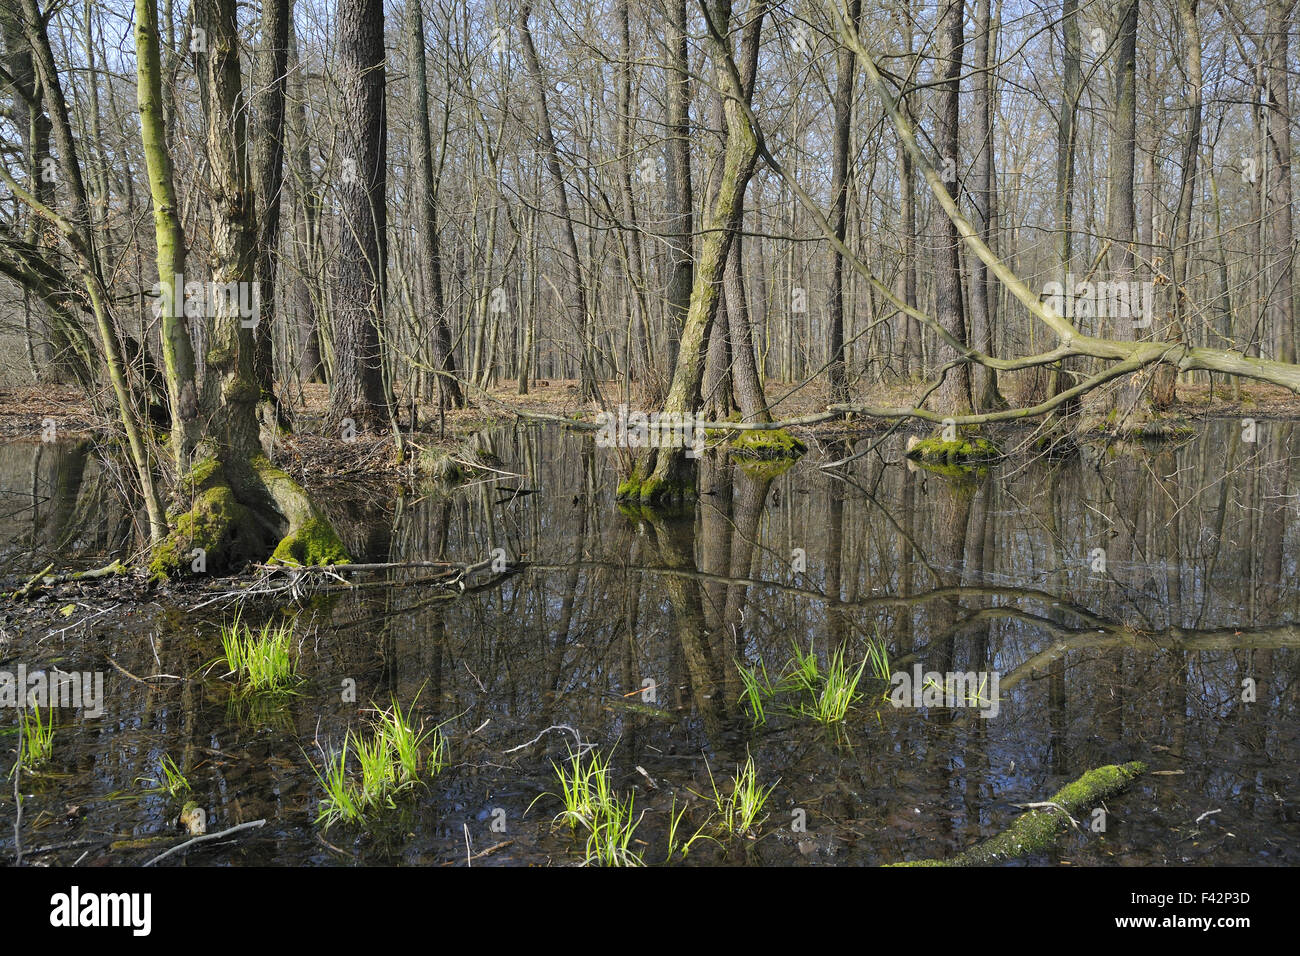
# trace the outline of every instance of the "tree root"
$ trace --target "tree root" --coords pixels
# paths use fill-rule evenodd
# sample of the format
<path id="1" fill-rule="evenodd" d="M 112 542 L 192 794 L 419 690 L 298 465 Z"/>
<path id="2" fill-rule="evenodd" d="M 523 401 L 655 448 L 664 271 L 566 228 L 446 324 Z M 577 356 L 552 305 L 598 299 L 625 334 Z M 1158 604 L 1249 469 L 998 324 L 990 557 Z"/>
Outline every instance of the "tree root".
<path id="1" fill-rule="evenodd" d="M 330 522 L 319 511 L 299 484 L 263 456 L 257 456 L 235 467 L 212 458 L 195 466 L 181 485 L 190 492 L 189 508 L 174 516 L 173 529 L 154 550 L 149 569 L 154 580 L 225 570 L 244 562 L 265 560 L 269 554 L 271 563 L 306 566 L 349 562 L 350 557 Z"/>
<path id="2" fill-rule="evenodd" d="M 1061 789 L 1049 800 L 1035 806 L 1049 807 L 1050 813 L 1035 809 L 1018 817 L 1007 830 L 948 860 L 932 859 L 897 863 L 892 866 L 977 866 L 990 864 L 1046 849 L 1073 823 L 1072 816 L 1080 815 L 1109 796 L 1123 790 L 1136 778 L 1146 772 L 1146 765 L 1136 761 L 1121 765 L 1108 765 L 1090 771 Z"/>

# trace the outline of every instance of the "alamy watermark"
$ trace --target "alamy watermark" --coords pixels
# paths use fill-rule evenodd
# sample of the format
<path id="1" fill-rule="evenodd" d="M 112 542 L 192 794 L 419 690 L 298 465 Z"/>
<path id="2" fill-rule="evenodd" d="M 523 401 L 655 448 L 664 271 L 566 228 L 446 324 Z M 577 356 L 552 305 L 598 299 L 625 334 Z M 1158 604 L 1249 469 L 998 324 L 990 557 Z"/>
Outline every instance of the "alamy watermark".
<path id="1" fill-rule="evenodd" d="M 220 314 L 239 317 L 243 328 L 256 328 L 260 320 L 260 296 L 257 283 L 244 281 L 218 282 L 185 281 L 183 274 L 176 273 L 168 290 L 160 282 L 153 285 L 155 319 L 161 317 L 167 300 L 164 293 L 169 292 L 174 316 L 179 317 L 182 313 L 187 319 L 216 318 Z"/>
<path id="2" fill-rule="evenodd" d="M 600 447 L 655 448 L 683 447 L 687 449 L 686 457 L 698 458 L 705 448 L 705 429 L 692 413 L 629 411 L 627 404 L 620 404 L 616 412 L 602 411 L 596 417 L 597 426 L 596 444 Z"/>
<path id="3" fill-rule="evenodd" d="M 1067 274 L 1064 283 L 1053 281 L 1044 285 L 1043 296 L 1049 306 L 1058 314 L 1065 318 L 1086 317 L 1132 319 L 1136 328 L 1149 328 L 1153 318 L 1155 298 L 1155 285 L 1153 281 L 1131 282 L 1101 282 L 1079 281 L 1071 274 Z"/>
<path id="4" fill-rule="evenodd" d="M 891 674 L 889 700 L 894 707 L 945 707 L 952 708 L 971 707 L 980 709 L 982 718 L 996 717 L 1000 709 L 999 691 L 1000 675 L 998 671 L 945 672 L 924 672 L 918 662 L 910 672 L 902 671 Z"/>
<path id="5" fill-rule="evenodd" d="M 102 716 L 104 700 L 104 672 L 66 672 L 55 669 L 27 671 L 26 665 L 19 663 L 16 672 L 0 671 L 0 707 L 20 708 L 24 707 L 49 708 L 81 708 L 85 716 L 95 718 Z"/>

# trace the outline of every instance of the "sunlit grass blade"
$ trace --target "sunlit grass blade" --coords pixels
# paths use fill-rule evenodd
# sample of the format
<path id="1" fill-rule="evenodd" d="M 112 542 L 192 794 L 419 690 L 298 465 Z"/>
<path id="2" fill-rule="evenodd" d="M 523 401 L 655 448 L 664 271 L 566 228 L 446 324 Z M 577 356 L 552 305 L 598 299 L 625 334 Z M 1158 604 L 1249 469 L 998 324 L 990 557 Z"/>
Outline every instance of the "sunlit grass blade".
<path id="1" fill-rule="evenodd" d="M 157 778 L 141 778 L 139 782 L 151 783 L 155 785 L 145 791 L 149 793 L 165 794 L 171 799 L 179 799 L 192 792 L 192 787 L 187 778 L 169 755 L 164 755 L 159 762 L 161 776 Z"/>
<path id="2" fill-rule="evenodd" d="M 744 687 L 742 694 L 738 700 L 746 703 L 755 726 L 766 724 L 766 704 L 774 698 L 776 691 L 768 675 L 764 662 L 760 659 L 756 668 L 747 668 L 737 659 L 736 666 Z"/>
<path id="3" fill-rule="evenodd" d="M 757 769 L 751 754 L 747 754 L 745 765 L 738 767 L 736 775 L 732 778 L 730 790 L 725 793 L 719 789 L 711 769 L 706 762 L 712 793 L 711 799 L 715 809 L 718 828 L 723 832 L 730 835 L 747 833 L 759 826 L 765 818 L 762 814 L 769 798 L 776 787 L 776 783 L 765 789 L 758 782 Z"/>
<path id="4" fill-rule="evenodd" d="M 44 719 L 40 707 L 33 705 L 31 708 L 23 711 L 20 718 L 20 731 L 22 743 L 21 765 L 30 771 L 40 767 L 48 761 L 52 755 L 55 732 L 53 708 L 46 708 Z M 11 776 L 19 767 L 15 763 Z"/>

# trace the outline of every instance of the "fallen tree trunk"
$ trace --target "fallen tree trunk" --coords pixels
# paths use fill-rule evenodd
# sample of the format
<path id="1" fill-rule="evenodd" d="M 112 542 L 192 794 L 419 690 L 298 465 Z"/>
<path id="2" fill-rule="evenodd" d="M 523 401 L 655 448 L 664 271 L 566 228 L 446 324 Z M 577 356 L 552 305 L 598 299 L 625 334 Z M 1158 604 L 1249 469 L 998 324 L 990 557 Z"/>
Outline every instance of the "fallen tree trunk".
<path id="1" fill-rule="evenodd" d="M 1073 823 L 1072 817 L 1083 813 L 1106 798 L 1127 788 L 1130 782 L 1146 772 L 1146 765 L 1136 761 L 1121 765 L 1108 765 L 1089 771 L 1028 812 L 1018 817 L 1007 830 L 947 860 L 932 859 L 897 863 L 891 866 L 978 866 L 987 865 L 1046 849 Z"/>

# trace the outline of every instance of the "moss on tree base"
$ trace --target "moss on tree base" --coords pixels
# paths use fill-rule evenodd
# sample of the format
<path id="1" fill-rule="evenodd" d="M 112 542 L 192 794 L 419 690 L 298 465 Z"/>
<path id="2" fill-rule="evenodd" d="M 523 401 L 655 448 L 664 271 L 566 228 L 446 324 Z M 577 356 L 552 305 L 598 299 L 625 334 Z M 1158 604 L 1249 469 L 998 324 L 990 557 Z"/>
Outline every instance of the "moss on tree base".
<path id="1" fill-rule="evenodd" d="M 154 548 L 149 568 L 152 579 L 159 580 L 232 569 L 243 562 L 263 560 L 300 566 L 350 562 L 349 555 L 331 524 L 319 512 L 299 484 L 264 457 L 256 456 L 242 468 L 231 468 L 214 458 L 205 460 L 194 466 L 179 487 L 188 495 L 188 507 L 173 514 L 172 531 Z"/>
<path id="2" fill-rule="evenodd" d="M 667 504 L 678 503 L 694 499 L 697 495 L 697 489 L 693 480 L 694 469 L 684 466 L 667 469 L 680 477 L 659 478 L 652 473 L 644 478 L 644 466 L 638 462 L 630 475 L 619 484 L 616 493 L 616 498 L 620 502 L 653 510 Z"/>
<path id="3" fill-rule="evenodd" d="M 796 460 L 806 453 L 807 445 L 783 428 L 773 430 L 742 430 L 731 441 L 729 445 L 730 453 L 736 457 L 758 460 Z"/>
<path id="4" fill-rule="evenodd" d="M 282 538 L 272 554 L 269 563 L 293 566 L 315 566 L 348 563 L 350 558 L 344 546 L 331 524 L 322 518 L 312 518 Z"/>
<path id="5" fill-rule="evenodd" d="M 1070 825 L 1066 815 L 1080 815 L 1110 796 L 1126 788 L 1135 779 L 1146 772 L 1146 765 L 1136 761 L 1121 765 L 1109 765 L 1094 769 L 1062 788 L 1047 802 L 1058 805 L 1064 812 L 1050 808 L 1030 811 L 1020 816 L 1003 832 L 950 859 L 944 860 L 933 859 L 890 864 L 896 866 L 975 866 L 986 865 L 1047 849 Z"/>

